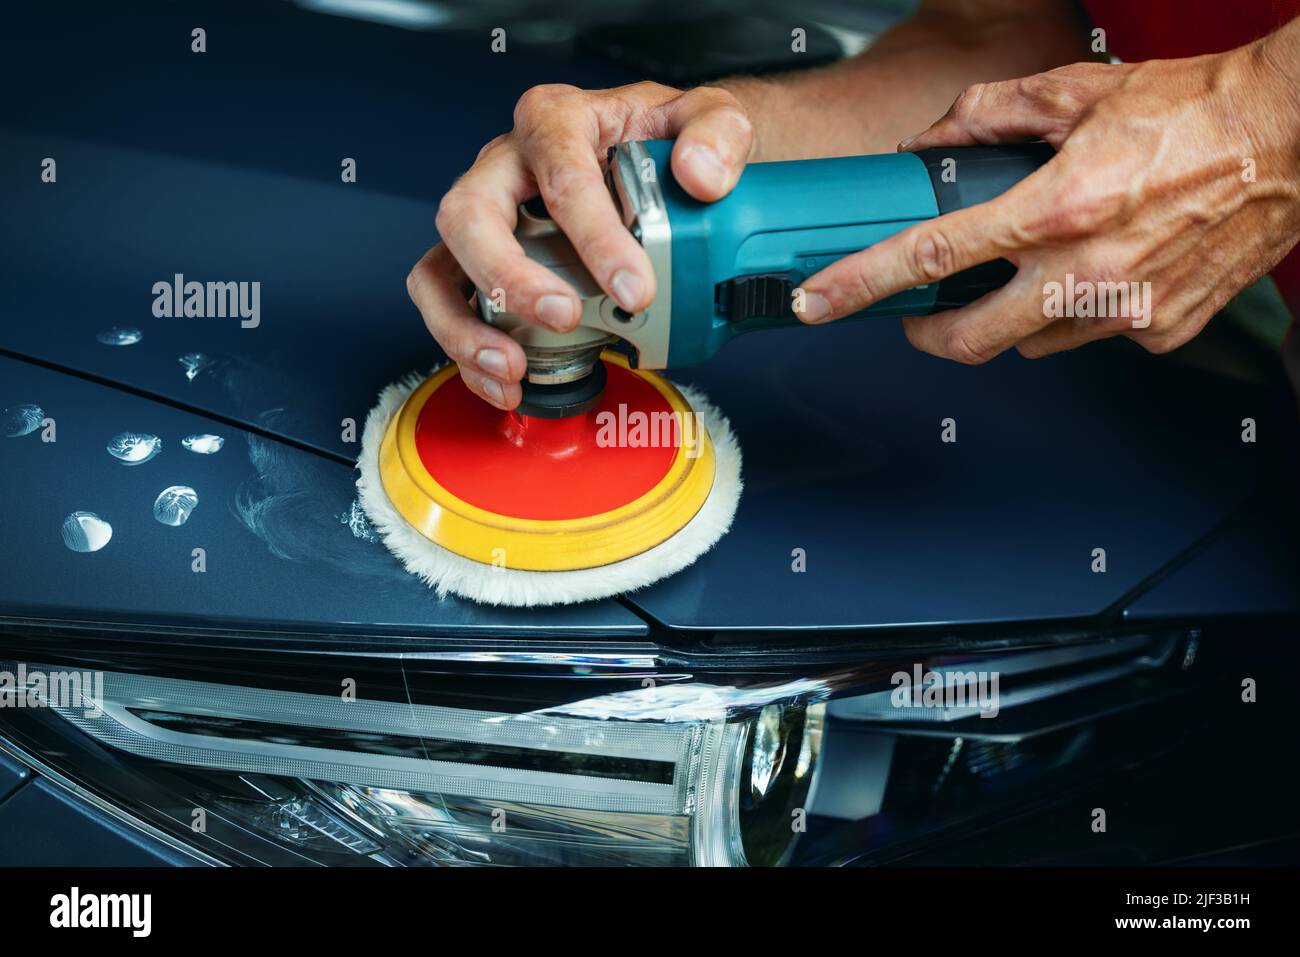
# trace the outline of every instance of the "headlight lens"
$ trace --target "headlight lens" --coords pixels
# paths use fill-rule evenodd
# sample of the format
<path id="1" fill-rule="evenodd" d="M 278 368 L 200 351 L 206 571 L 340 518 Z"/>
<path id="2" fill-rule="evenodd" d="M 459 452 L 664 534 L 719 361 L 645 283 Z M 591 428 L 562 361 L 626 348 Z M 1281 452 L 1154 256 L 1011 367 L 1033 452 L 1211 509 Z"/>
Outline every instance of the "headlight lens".
<path id="1" fill-rule="evenodd" d="M 728 713 L 728 689 L 692 686 L 699 709 L 682 709 L 683 697 L 652 688 L 592 699 L 573 709 L 585 716 L 539 711 L 515 713 L 406 702 L 341 698 L 121 672 L 97 672 L 81 697 L 39 691 L 40 707 L 27 713 L 39 726 L 113 756 L 110 799 L 157 827 L 207 846 L 215 836 L 219 856 L 279 863 L 366 864 L 446 864 L 735 865 L 747 863 L 739 816 L 754 814 L 755 795 L 739 793 L 760 780 L 763 792 L 806 793 L 817 763 L 802 734 L 803 714 L 824 712 L 824 704 L 793 700 L 753 717 Z M 22 665 L 30 686 L 65 688 L 57 665 Z M 778 860 L 799 836 L 786 820 L 783 841 L 764 836 L 763 862 Z M 788 787 L 777 784 L 787 769 L 773 757 L 801 747 L 802 765 L 790 760 Z M 84 761 L 68 761 L 71 770 L 102 785 Z"/>
<path id="2" fill-rule="evenodd" d="M 1045 788 L 1114 759 L 1136 738 L 1131 722 L 1102 733 L 1101 721 L 1188 690 L 1186 636 L 1173 633 L 1034 643 L 911 658 L 858 659 L 806 672 L 741 656 L 700 669 L 669 665 L 653 651 L 505 651 L 450 649 L 416 655 L 248 650 L 192 643 L 179 655 L 172 635 L 137 641 L 53 627 L 39 637 L 0 629 L 11 650 L 0 661 L 0 746 L 115 815 L 209 862 L 234 864 L 407 865 L 770 865 L 887 859 L 893 847 L 1005 802 L 1040 779 Z M 925 694 L 899 694 L 899 676 L 924 682 Z M 993 709 L 983 697 L 983 675 L 992 679 Z M 41 655 L 47 664 L 24 664 L 24 655 Z"/>
<path id="3" fill-rule="evenodd" d="M 806 824 L 806 815 L 813 798 L 811 791 L 815 771 L 818 767 L 825 714 L 825 706 L 802 708 L 773 704 L 765 706 L 749 725 L 738 793 L 738 832 L 742 839 L 745 860 L 752 865 L 778 865 L 786 862 L 795 845 L 789 836 Z"/>

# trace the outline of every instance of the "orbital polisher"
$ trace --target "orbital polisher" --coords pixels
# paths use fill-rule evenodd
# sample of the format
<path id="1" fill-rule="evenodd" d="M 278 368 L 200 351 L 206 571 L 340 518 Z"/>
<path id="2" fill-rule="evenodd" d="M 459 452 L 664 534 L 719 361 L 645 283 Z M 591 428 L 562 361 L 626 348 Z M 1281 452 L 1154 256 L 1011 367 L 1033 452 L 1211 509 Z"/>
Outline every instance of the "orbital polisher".
<path id="1" fill-rule="evenodd" d="M 484 290 L 477 294 L 482 318 L 516 338 L 528 359 L 522 402 L 514 412 L 502 412 L 473 397 L 452 366 L 389 386 L 367 421 L 359 463 L 361 503 L 387 545 L 408 568 L 437 590 L 492 604 L 527 606 L 573 602 L 620 594 L 676 573 L 708 550 L 728 529 L 741 495 L 740 452 L 726 420 L 701 394 L 671 385 L 657 371 L 705 362 L 736 334 L 799 324 L 791 304 L 799 283 L 837 260 L 935 216 L 990 200 L 1036 170 L 1054 154 L 1047 144 L 939 149 L 908 153 L 751 164 L 728 196 L 712 204 L 694 200 L 672 179 L 670 141 L 622 143 L 609 151 L 606 180 L 624 223 L 649 255 L 658 286 L 650 306 L 630 314 L 603 292 L 538 200 L 519 207 L 516 237 L 527 254 L 569 282 L 583 299 L 580 324 L 570 333 L 558 333 L 501 309 Z M 1009 262 L 995 261 L 889 297 L 853 318 L 919 316 L 964 305 L 1007 282 L 1015 271 Z"/>

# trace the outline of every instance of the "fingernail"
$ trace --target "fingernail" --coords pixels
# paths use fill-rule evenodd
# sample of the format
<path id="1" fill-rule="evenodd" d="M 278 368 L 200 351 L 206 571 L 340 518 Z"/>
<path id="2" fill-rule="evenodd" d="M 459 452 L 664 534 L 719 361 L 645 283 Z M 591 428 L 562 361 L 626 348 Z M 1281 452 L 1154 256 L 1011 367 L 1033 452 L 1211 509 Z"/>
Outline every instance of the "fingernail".
<path id="1" fill-rule="evenodd" d="M 711 147 L 691 145 L 684 149 L 681 158 L 683 162 L 690 164 L 705 185 L 716 191 L 725 189 L 728 173 L 717 153 Z"/>
<path id="2" fill-rule="evenodd" d="M 504 353 L 498 349 L 490 348 L 483 348 L 476 353 L 475 362 L 483 371 L 493 376 L 500 378 L 508 377 L 509 373 L 508 362 Z"/>
<path id="3" fill-rule="evenodd" d="M 920 134 L 919 133 L 905 139 L 898 144 L 897 149 L 899 151 L 904 151 L 917 139 Z"/>
<path id="4" fill-rule="evenodd" d="M 504 393 L 502 385 L 494 379 L 483 379 L 482 386 L 484 392 L 491 401 L 499 405 L 504 405 Z"/>
<path id="5" fill-rule="evenodd" d="M 536 315 L 539 321 L 554 330 L 563 332 L 571 329 L 579 317 L 579 311 L 578 304 L 570 298 L 562 295 L 551 294 L 542 296 L 536 304 Z"/>
<path id="6" fill-rule="evenodd" d="M 827 299 L 819 294 L 811 292 L 805 292 L 803 298 L 803 309 L 798 311 L 799 318 L 805 322 L 818 322 L 828 317 L 831 312 L 831 306 Z"/>
<path id="7" fill-rule="evenodd" d="M 630 312 L 636 311 L 643 295 L 645 286 L 641 277 L 627 270 L 618 270 L 611 281 L 612 292 L 621 306 Z"/>

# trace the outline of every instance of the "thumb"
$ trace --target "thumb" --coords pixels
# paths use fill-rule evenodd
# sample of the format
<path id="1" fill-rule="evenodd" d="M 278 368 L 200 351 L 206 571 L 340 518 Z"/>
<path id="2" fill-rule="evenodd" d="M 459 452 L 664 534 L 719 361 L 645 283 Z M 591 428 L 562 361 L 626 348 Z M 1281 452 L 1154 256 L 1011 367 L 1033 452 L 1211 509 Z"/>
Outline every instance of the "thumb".
<path id="1" fill-rule="evenodd" d="M 703 201 L 715 201 L 731 191 L 743 171 L 753 148 L 753 127 L 742 106 L 732 94 L 722 89 L 705 87 L 689 91 L 666 106 L 668 134 L 677 133 L 671 161 L 674 177 L 689 195 Z"/>

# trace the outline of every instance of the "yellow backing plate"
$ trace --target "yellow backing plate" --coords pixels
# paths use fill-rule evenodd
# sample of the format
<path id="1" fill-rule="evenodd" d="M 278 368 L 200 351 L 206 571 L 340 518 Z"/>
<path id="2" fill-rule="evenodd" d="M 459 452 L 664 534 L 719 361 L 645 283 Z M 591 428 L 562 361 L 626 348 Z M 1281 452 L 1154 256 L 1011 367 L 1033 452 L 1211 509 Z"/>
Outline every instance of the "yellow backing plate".
<path id="1" fill-rule="evenodd" d="M 424 405 L 432 393 L 459 373 L 455 365 L 446 366 L 419 386 L 390 420 L 380 450 L 380 474 L 389 500 L 409 524 L 434 543 L 457 554 L 485 564 L 525 570 L 558 571 L 600 567 L 637 555 L 670 538 L 692 519 L 708 497 L 714 478 L 714 451 L 707 431 L 698 419 L 692 420 L 697 441 L 690 452 L 679 445 L 667 473 L 655 486 L 635 501 L 609 511 L 572 520 L 536 520 L 501 515 L 481 509 L 451 494 L 428 473 L 416 450 L 415 426 Z M 671 384 L 653 373 L 631 370 L 659 390 L 676 416 L 694 416 L 687 402 Z M 627 368 L 626 359 L 615 353 L 605 353 L 604 360 Z"/>

